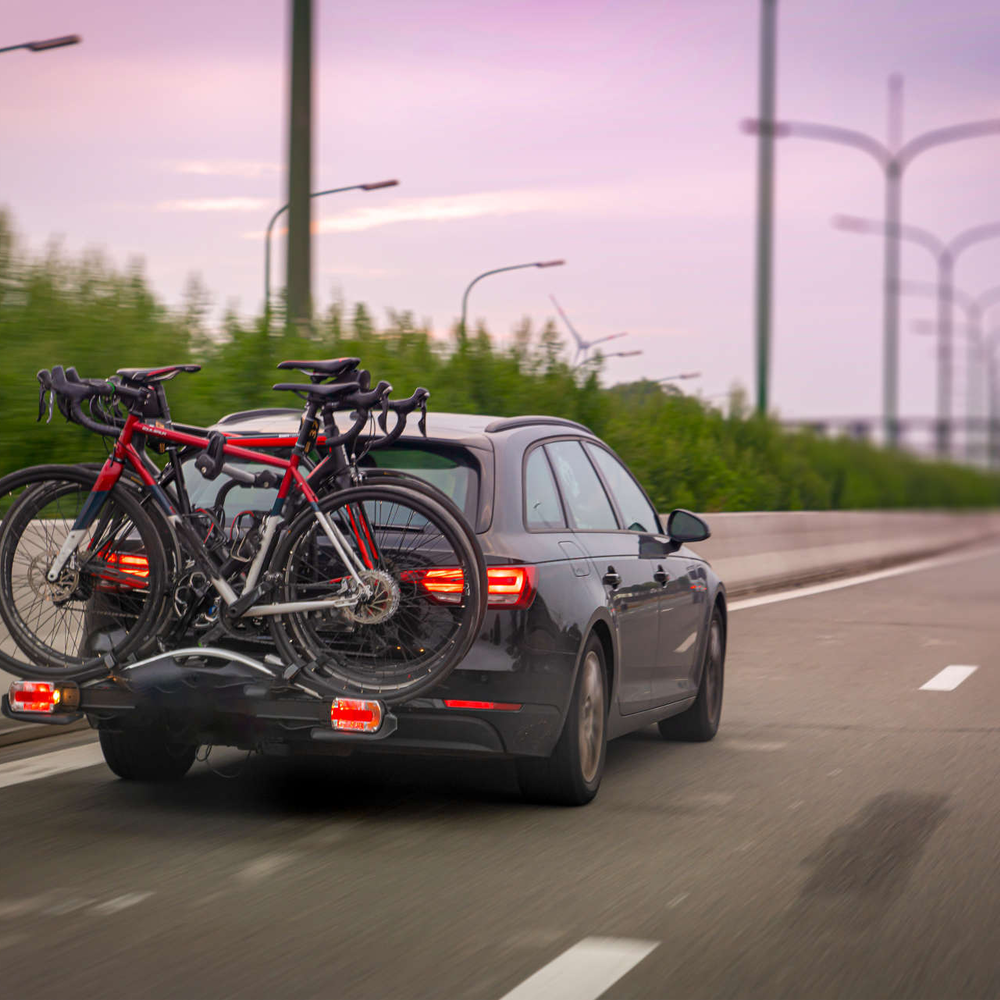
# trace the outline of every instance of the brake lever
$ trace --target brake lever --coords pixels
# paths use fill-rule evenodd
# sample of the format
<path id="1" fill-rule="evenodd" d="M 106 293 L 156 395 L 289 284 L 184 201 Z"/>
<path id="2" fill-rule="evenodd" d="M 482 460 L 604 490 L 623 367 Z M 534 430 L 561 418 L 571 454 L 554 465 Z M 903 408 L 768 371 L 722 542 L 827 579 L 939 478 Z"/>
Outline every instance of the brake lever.
<path id="1" fill-rule="evenodd" d="M 418 428 L 422 436 L 426 438 L 427 434 L 426 429 L 426 420 L 427 416 L 426 399 L 420 404 L 421 416 L 418 422 Z"/>

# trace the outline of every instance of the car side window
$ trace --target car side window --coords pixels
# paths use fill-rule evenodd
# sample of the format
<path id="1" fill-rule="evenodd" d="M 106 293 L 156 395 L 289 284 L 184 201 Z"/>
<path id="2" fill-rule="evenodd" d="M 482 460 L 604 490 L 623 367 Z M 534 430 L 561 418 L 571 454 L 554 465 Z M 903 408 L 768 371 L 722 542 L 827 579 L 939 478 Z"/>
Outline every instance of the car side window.
<path id="1" fill-rule="evenodd" d="M 555 482 L 548 462 L 542 449 L 536 448 L 529 453 L 525 466 L 524 481 L 525 511 L 525 525 L 528 530 L 566 528 L 566 523 Z"/>
<path id="2" fill-rule="evenodd" d="M 546 444 L 545 449 L 551 458 L 563 497 L 575 527 L 582 530 L 617 530 L 618 526 L 614 511 L 597 474 L 578 441 L 559 441 Z"/>
<path id="3" fill-rule="evenodd" d="M 612 455 L 604 449 L 588 443 L 584 446 L 604 477 L 617 504 L 627 530 L 648 533 L 656 533 L 660 531 L 659 523 L 654 509 L 626 468 Z"/>

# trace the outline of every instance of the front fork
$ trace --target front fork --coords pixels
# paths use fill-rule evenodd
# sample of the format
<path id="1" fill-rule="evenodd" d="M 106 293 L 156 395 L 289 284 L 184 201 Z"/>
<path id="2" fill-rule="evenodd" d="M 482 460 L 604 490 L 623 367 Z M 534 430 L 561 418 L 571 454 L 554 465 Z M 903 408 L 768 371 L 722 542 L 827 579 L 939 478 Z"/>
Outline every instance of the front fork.
<path id="1" fill-rule="evenodd" d="M 117 453 L 110 457 L 102 468 L 84 506 L 66 537 L 46 576 L 47 580 L 52 583 L 57 582 L 62 571 L 86 535 L 87 531 L 99 514 L 111 491 L 121 477 L 124 467 L 122 461 L 118 458 Z"/>

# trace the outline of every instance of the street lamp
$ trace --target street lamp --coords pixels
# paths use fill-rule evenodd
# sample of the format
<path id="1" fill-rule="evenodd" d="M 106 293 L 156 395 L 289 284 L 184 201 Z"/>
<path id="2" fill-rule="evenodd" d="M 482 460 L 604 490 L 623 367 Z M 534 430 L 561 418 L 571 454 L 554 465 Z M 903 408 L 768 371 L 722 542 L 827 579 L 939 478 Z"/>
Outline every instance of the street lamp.
<path id="1" fill-rule="evenodd" d="M 565 265 L 565 260 L 559 259 L 557 260 L 531 262 L 492 269 L 480 274 L 469 283 L 464 292 L 462 302 L 462 309 L 460 325 L 460 337 L 464 341 L 466 337 L 466 322 L 468 297 L 472 287 L 482 279 L 492 275 L 504 272 L 533 267 L 542 268 L 561 266 Z"/>
<path id="2" fill-rule="evenodd" d="M 981 336 L 981 330 L 975 326 L 958 326 L 957 332 L 969 339 L 970 343 L 981 355 L 984 363 L 986 376 L 987 420 L 987 445 L 986 452 L 987 464 L 991 467 L 1000 463 L 1000 452 L 997 447 L 1000 440 L 1000 400 L 997 393 L 1000 386 L 1000 379 L 997 369 L 1000 362 L 1000 328 L 995 328 L 985 337 Z M 937 325 L 931 320 L 915 320 L 914 325 L 914 333 L 930 335 L 937 333 Z"/>
<path id="3" fill-rule="evenodd" d="M 901 202 L 902 179 L 905 170 L 918 155 L 934 147 L 961 140 L 1000 134 L 1000 118 L 967 123 L 928 131 L 904 142 L 902 138 L 902 77 L 895 74 L 889 78 L 889 107 L 887 139 L 885 143 L 863 132 L 819 123 L 795 121 L 775 121 L 766 116 L 743 121 L 743 130 L 751 134 L 779 137 L 798 137 L 836 143 L 859 149 L 874 158 L 885 177 L 885 221 L 883 388 L 883 413 L 888 444 L 895 446 L 898 442 L 898 346 L 899 316 L 898 312 Z"/>
<path id="4" fill-rule="evenodd" d="M 641 349 L 611 352 L 601 355 L 602 360 L 610 358 L 638 356 L 644 354 Z M 571 366 L 571 370 L 576 371 L 586 366 L 592 359 L 585 357 L 582 361 L 576 362 Z"/>
<path id="5" fill-rule="evenodd" d="M 28 42 L 4 47 L 0 47 L 0 53 L 21 49 L 25 49 L 32 52 L 41 52 L 56 48 L 79 44 L 82 40 L 81 36 L 75 34 L 73 35 L 61 36 L 44 40 Z"/>
<path id="6" fill-rule="evenodd" d="M 659 383 L 668 382 L 678 380 L 686 380 L 701 377 L 702 373 L 698 371 L 696 372 L 680 373 L 680 374 L 669 376 L 655 380 Z"/>
<path id="7" fill-rule="evenodd" d="M 271 297 L 270 286 L 271 256 L 271 238 L 274 225 L 278 218 L 290 207 L 287 202 L 275 211 L 267 226 L 265 241 L 264 283 L 265 299 L 265 312 L 269 314 Z M 400 181 L 393 179 L 384 181 L 358 184 L 310 193 L 310 198 L 316 198 L 321 196 L 355 190 L 370 191 L 390 187 L 397 186 Z"/>
<path id="8" fill-rule="evenodd" d="M 968 248 L 986 240 L 1000 237 L 1000 221 L 965 229 L 946 243 L 928 229 L 908 224 L 899 224 L 896 231 L 899 237 L 922 246 L 930 252 L 937 262 L 938 274 L 937 296 L 938 300 L 937 431 L 936 436 L 937 453 L 945 457 L 950 451 L 950 424 L 952 409 L 952 352 L 951 339 L 954 268 L 958 257 Z M 884 235 L 888 232 L 889 222 L 839 215 L 832 220 L 832 224 L 841 230 L 855 233 Z"/>
<path id="9" fill-rule="evenodd" d="M 977 354 L 984 349 L 985 340 L 983 334 L 983 320 L 987 310 L 1000 303 L 1000 285 L 991 287 L 975 297 L 957 288 L 951 289 L 954 302 L 965 311 L 968 324 L 966 375 L 966 409 L 968 420 L 966 436 L 966 455 L 971 458 L 974 451 L 971 428 L 978 402 L 977 369 Z M 900 283 L 899 290 L 904 294 L 935 296 L 939 293 L 934 283 L 907 281 Z"/>

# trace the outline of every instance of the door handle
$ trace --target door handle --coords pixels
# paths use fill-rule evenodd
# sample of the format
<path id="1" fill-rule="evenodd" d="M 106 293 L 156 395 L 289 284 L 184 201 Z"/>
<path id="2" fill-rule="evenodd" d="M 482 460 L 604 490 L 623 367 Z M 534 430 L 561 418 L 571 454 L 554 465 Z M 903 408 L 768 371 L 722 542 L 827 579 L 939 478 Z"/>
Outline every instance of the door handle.
<path id="1" fill-rule="evenodd" d="M 602 582 L 613 589 L 615 589 L 621 585 L 621 576 L 615 571 L 614 567 L 609 565 L 606 573 L 604 574 Z"/>
<path id="2" fill-rule="evenodd" d="M 662 566 L 658 566 L 656 571 L 653 575 L 654 580 L 655 580 L 663 586 L 666 586 L 671 576 L 664 570 Z"/>

